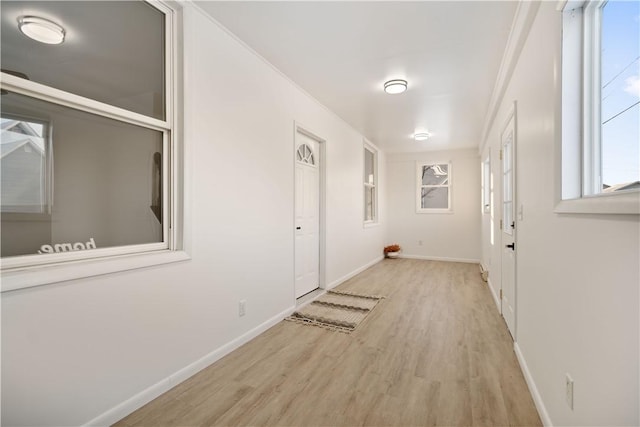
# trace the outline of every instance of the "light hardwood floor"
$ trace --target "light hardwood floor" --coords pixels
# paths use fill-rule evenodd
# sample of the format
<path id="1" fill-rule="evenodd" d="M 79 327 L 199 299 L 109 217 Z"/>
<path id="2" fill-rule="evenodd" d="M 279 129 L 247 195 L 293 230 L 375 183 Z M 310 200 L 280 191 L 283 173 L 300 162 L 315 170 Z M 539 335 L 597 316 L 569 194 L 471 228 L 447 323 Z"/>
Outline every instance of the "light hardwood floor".
<path id="1" fill-rule="evenodd" d="M 357 426 L 508 425 L 537 426 L 541 424 L 514 353 L 512 340 L 496 307 L 486 283 L 481 280 L 477 265 L 404 259 L 383 261 L 341 285 L 339 290 L 386 297 L 353 333 L 347 334 L 284 321 L 117 423 L 118 427 L 149 426 L 261 425 L 268 426 Z"/>

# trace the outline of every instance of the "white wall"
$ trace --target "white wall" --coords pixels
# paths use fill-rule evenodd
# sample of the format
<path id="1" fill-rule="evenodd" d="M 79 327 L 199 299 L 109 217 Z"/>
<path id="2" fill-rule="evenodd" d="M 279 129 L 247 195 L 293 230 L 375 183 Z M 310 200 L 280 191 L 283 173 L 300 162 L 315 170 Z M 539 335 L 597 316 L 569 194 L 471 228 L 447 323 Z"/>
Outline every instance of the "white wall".
<path id="1" fill-rule="evenodd" d="M 639 336 L 640 230 L 638 216 L 626 215 L 554 214 L 554 190 L 559 177 L 556 171 L 555 144 L 560 142 L 559 92 L 560 85 L 561 16 L 553 2 L 542 2 L 489 134 L 483 157 L 491 146 L 494 177 L 499 177 L 499 138 L 512 101 L 517 100 L 517 198 L 524 208 L 524 220 L 518 221 L 517 262 L 517 342 L 550 421 L 555 425 L 640 425 L 639 404 Z M 492 249 L 488 241 L 489 217 L 485 215 L 483 221 L 483 261 L 489 268 L 493 286 L 499 290 L 500 263 L 498 242 Z M 570 410 L 565 402 L 565 372 L 574 378 L 574 409 Z M 494 201 L 495 210 L 500 200 L 498 192 Z M 497 222 L 501 212 L 495 211 Z"/>
<path id="2" fill-rule="evenodd" d="M 389 219 L 388 223 L 387 244 L 398 243 L 402 248 L 402 256 L 409 257 L 458 261 L 478 262 L 480 258 L 480 159 L 476 149 L 462 150 L 388 154 L 387 161 Z M 452 213 L 416 213 L 416 170 L 418 161 L 435 162 L 452 162 L 451 181 Z"/>
<path id="3" fill-rule="evenodd" d="M 335 285 L 347 275 L 380 258 L 385 228 L 384 199 L 381 208 L 382 225 L 363 228 L 363 162 L 362 137 L 230 36 L 191 5 L 186 5 L 184 18 L 185 114 L 185 143 L 187 154 L 187 233 L 192 261 L 4 293 L 2 299 L 2 425 L 79 425 L 94 419 L 194 362 L 290 310 L 294 306 L 293 257 L 294 226 L 293 222 L 294 120 L 326 140 L 327 190 L 326 284 Z M 246 298 L 247 315 L 238 318 L 238 301 Z M 380 183 L 384 182 L 385 169 L 380 167 Z M 380 166 L 385 164 L 384 153 L 380 153 Z"/>

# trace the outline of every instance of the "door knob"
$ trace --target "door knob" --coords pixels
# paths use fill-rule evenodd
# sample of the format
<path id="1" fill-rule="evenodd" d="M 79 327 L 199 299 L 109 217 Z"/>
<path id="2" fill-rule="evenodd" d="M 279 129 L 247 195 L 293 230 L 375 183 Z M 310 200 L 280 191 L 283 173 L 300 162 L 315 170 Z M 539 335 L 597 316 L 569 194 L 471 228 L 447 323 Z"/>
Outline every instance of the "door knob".
<path id="1" fill-rule="evenodd" d="M 301 227 L 299 226 L 295 228 L 297 229 L 295 230 L 301 230 Z"/>
<path id="2" fill-rule="evenodd" d="M 505 245 L 506 248 L 512 248 L 510 249 L 515 250 L 515 243 L 513 243 L 511 244 Z"/>

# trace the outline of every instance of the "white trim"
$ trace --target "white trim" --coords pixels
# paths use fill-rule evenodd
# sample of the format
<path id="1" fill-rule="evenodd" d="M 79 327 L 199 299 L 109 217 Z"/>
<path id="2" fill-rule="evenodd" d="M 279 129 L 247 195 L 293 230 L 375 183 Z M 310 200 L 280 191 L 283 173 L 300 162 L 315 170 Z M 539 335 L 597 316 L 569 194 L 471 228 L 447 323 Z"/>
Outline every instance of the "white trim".
<path id="1" fill-rule="evenodd" d="M 510 236 L 512 242 L 515 246 L 513 265 L 513 285 L 514 293 L 512 303 L 514 310 L 513 331 L 509 330 L 514 340 L 517 340 L 518 320 L 518 247 L 517 239 L 518 235 L 518 220 L 517 216 L 519 200 L 518 196 L 517 159 L 518 132 L 517 101 L 513 100 L 510 107 L 500 135 L 500 147 L 502 151 L 502 160 L 500 163 L 500 174 L 502 185 L 500 193 L 500 216 L 504 222 L 500 235 L 501 277 L 501 290 L 503 290 L 505 281 L 503 276 L 504 258 L 504 241 L 505 235 Z M 505 211 L 504 204 L 505 191 L 504 178 L 504 168 L 507 157 L 505 151 L 504 135 L 510 130 L 512 130 L 511 153 L 511 185 L 512 189 L 511 200 L 511 220 L 515 226 L 513 229 L 508 225 L 504 215 Z M 504 292 L 501 293 L 500 303 L 501 313 L 504 318 L 504 311 L 501 302 Z"/>
<path id="2" fill-rule="evenodd" d="M 188 209 L 187 203 L 190 199 L 187 194 L 189 186 L 187 180 L 187 171 L 191 170 L 189 160 L 186 155 L 186 142 L 183 130 L 186 106 L 183 101 L 184 93 L 184 78 L 183 73 L 184 67 L 183 54 L 184 50 L 183 35 L 183 6 L 175 1 L 161 0 L 154 4 L 171 10 L 172 22 L 172 41 L 169 52 L 172 71 L 171 78 L 171 104 L 167 109 L 167 119 L 171 123 L 170 166 L 169 173 L 171 174 L 169 207 L 170 211 L 168 224 L 169 228 L 169 249 L 190 251 L 190 240 L 185 231 L 190 224 L 188 217 L 185 213 Z"/>
<path id="3" fill-rule="evenodd" d="M 91 260 L 80 260 L 64 263 L 2 272 L 1 292 L 14 291 L 20 289 L 45 285 L 96 276 L 177 262 L 190 260 L 190 256 L 184 251 L 163 250 L 154 252 L 122 255 Z"/>
<path id="4" fill-rule="evenodd" d="M 601 130 L 601 78 L 600 74 L 601 58 L 601 26 L 600 22 L 604 0 L 586 2 L 583 8 L 582 17 L 582 63 L 580 68 L 582 79 L 582 118 L 581 129 L 583 174 L 582 179 L 582 196 L 599 194 L 602 190 Z M 563 44 L 563 53 L 573 48 Z M 573 105 L 573 100 L 566 100 Z"/>
<path id="5" fill-rule="evenodd" d="M 380 222 L 368 221 L 367 221 L 363 223 L 363 227 L 364 229 L 373 228 L 380 226 L 381 224 Z"/>
<path id="6" fill-rule="evenodd" d="M 434 261 L 457 262 L 478 264 L 481 263 L 479 259 L 456 258 L 446 257 L 440 257 L 424 255 L 416 255 L 400 253 L 399 258 L 413 259 L 428 260 Z"/>
<path id="7" fill-rule="evenodd" d="M 583 116 L 581 104 L 582 100 L 582 79 L 575 76 L 582 76 L 583 14 L 581 8 L 575 10 L 570 8 L 562 13 L 562 50 L 559 58 L 561 74 L 561 89 L 556 91 L 556 103 L 557 109 L 556 120 L 561 126 L 561 131 L 557 137 L 555 158 L 559 160 L 556 164 L 556 182 L 555 193 L 556 202 L 565 199 L 579 198 L 582 194 L 582 126 Z M 566 101 L 570 99 L 577 101 L 570 103 Z"/>
<path id="8" fill-rule="evenodd" d="M 123 271 L 191 259 L 188 254 L 179 250 L 185 248 L 184 219 L 185 183 L 183 159 L 184 145 L 182 130 L 182 89 L 183 85 L 181 72 L 182 62 L 182 6 L 175 2 L 151 1 L 153 7 L 165 14 L 165 108 L 166 120 L 160 120 L 107 104 L 4 73 L 0 75 L 3 88 L 31 97 L 110 119 L 163 133 L 163 207 L 163 238 L 161 242 L 57 253 L 8 257 L 1 260 L 3 281 L 1 292 Z M 177 251 L 171 255 L 170 250 Z"/>
<path id="9" fill-rule="evenodd" d="M 563 214 L 615 214 L 640 215 L 640 191 L 634 191 L 615 193 L 603 193 L 592 196 L 586 196 L 578 199 L 562 200 L 558 201 L 554 209 L 554 213 Z"/>
<path id="10" fill-rule="evenodd" d="M 540 6 L 540 2 L 526 1 L 520 1 L 518 4 L 506 45 L 490 100 L 481 135 L 482 135 L 481 143 L 479 147 L 479 153 L 482 154 L 487 142 L 490 130 L 501 105 L 503 97 L 505 93 L 518 60 L 521 51 L 527 38 L 535 17 Z"/>
<path id="11" fill-rule="evenodd" d="M 172 388 L 178 384 L 186 380 L 251 340 L 277 324 L 295 311 L 296 307 L 292 306 L 278 314 L 240 336 L 163 379 L 84 424 L 83 427 L 94 426 L 108 426 L 115 423 Z"/>
<path id="12" fill-rule="evenodd" d="M 481 203 L 481 214 L 491 214 L 493 189 L 492 186 L 491 151 L 491 147 L 488 148 L 486 158 L 481 161 L 481 182 L 482 186 Z M 489 177 L 485 176 L 486 168 L 488 168 L 488 176 Z M 488 195 L 487 199 L 484 197 Z"/>
<path id="13" fill-rule="evenodd" d="M 328 284 L 325 289 L 329 290 L 334 288 L 339 285 L 353 277 L 369 268 L 378 263 L 384 259 L 383 254 L 368 263 L 356 269 L 351 272 Z"/>
<path id="14" fill-rule="evenodd" d="M 169 130 L 170 126 L 168 122 L 150 117 L 88 98 L 54 88 L 32 81 L 27 80 L 5 73 L 1 73 L 1 77 L 2 87 L 11 92 L 23 95 L 57 105 L 63 106 L 91 114 L 158 131 Z"/>
<path id="15" fill-rule="evenodd" d="M 497 310 L 501 315 L 501 303 L 493 285 L 492 285 L 490 277 L 489 277 L 487 281 L 491 294 L 496 305 Z"/>
<path id="16" fill-rule="evenodd" d="M 319 176 L 319 201 L 319 218 L 319 278 L 318 289 L 326 289 L 326 207 L 327 203 L 326 198 L 327 179 L 326 175 L 327 171 L 326 139 L 320 137 L 308 127 L 295 120 L 294 121 L 293 146 L 294 150 L 293 155 L 293 174 L 292 178 L 294 198 L 295 200 L 295 190 L 296 182 L 295 173 L 297 142 L 297 134 L 299 133 L 317 142 L 316 165 Z M 296 253 L 296 246 L 295 225 L 296 221 L 295 202 L 292 213 L 292 232 L 293 246 L 292 259 L 295 261 Z M 296 302 L 295 276 L 295 263 L 292 272 L 293 284 L 294 282 L 292 297 Z"/>
<path id="17" fill-rule="evenodd" d="M 543 400 L 539 392 L 532 375 L 525 360 L 524 356 L 517 342 L 514 342 L 514 351 L 522 371 L 540 418 L 545 427 L 552 427 L 553 424 L 544 404 Z"/>
<path id="18" fill-rule="evenodd" d="M 175 114 L 178 109 L 174 106 L 175 98 L 175 91 L 176 81 L 175 77 L 176 69 L 177 41 L 175 33 L 177 32 L 179 26 L 176 8 L 163 3 L 162 0 L 144 0 L 151 6 L 164 13 L 165 37 L 164 43 L 165 63 L 165 77 L 164 75 L 165 85 L 164 120 L 171 128 L 175 123 Z"/>
<path id="19" fill-rule="evenodd" d="M 0 264 L 3 274 L 8 272 L 28 269 L 32 269 L 76 261 L 97 259 L 98 258 L 158 251 L 168 249 L 168 244 L 165 242 L 157 242 L 155 243 L 139 244 L 92 249 L 72 250 L 64 252 L 39 254 L 30 254 L 4 258 L 0 259 Z M 49 246 L 56 246 L 53 243 Z M 62 244 L 70 244 L 71 242 Z"/>
<path id="20" fill-rule="evenodd" d="M 364 227 L 377 224 L 378 220 L 379 197 L 378 184 L 379 180 L 378 175 L 378 149 L 364 137 L 363 140 L 363 148 L 372 154 L 373 158 L 373 184 L 366 181 L 365 173 L 366 165 L 366 155 L 363 155 L 363 171 L 362 173 L 363 183 L 365 191 L 362 192 L 363 221 Z M 374 192 L 372 204 L 372 214 L 373 218 L 369 220 L 366 219 L 366 190 L 371 188 L 373 188 Z"/>

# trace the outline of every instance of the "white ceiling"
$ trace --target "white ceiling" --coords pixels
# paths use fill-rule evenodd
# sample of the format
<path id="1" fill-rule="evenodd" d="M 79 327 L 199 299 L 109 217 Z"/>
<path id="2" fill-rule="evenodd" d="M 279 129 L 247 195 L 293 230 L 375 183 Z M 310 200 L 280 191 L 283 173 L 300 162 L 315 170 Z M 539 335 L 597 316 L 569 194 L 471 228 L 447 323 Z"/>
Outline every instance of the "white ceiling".
<path id="1" fill-rule="evenodd" d="M 310 94 L 377 145 L 389 152 L 402 152 L 477 147 L 480 143 L 482 128 L 503 53 L 518 3 L 511 1 L 337 2 L 205 1 L 198 3 L 200 7 Z M 390 95 L 383 93 L 383 82 L 393 78 L 408 79 L 409 88 L 404 94 Z M 411 140 L 413 132 L 428 129 L 434 136 L 424 143 Z"/>

